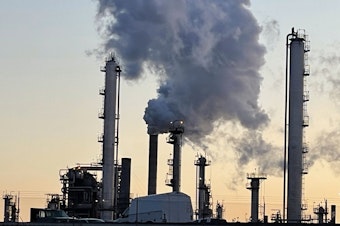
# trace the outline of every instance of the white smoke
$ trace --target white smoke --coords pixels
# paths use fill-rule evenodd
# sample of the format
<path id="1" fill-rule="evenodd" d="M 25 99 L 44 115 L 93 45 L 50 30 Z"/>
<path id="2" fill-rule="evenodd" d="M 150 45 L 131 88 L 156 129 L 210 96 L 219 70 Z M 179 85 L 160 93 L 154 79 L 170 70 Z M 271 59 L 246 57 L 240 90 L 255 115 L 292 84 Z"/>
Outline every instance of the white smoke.
<path id="1" fill-rule="evenodd" d="M 176 120 L 184 120 L 186 139 L 197 145 L 202 145 L 202 141 L 214 130 L 214 122 L 234 121 L 242 125 L 245 129 L 256 133 L 256 140 L 262 140 L 258 132 L 269 123 L 269 118 L 258 102 L 262 78 L 258 71 L 264 63 L 265 47 L 258 43 L 261 29 L 248 7 L 250 3 L 248 0 L 226 1 L 187 0 L 174 1 L 152 0 L 134 0 L 133 2 L 124 0 L 99 0 L 98 16 L 101 26 L 100 30 L 105 37 L 104 50 L 115 52 L 123 62 L 125 79 L 135 80 L 141 77 L 145 64 L 157 71 L 162 78 L 158 90 L 158 97 L 149 101 L 145 111 L 144 119 L 151 129 L 158 128 L 159 132 L 167 131 L 170 122 Z M 269 147 L 264 141 L 256 143 L 256 148 L 268 151 Z M 244 153 L 242 161 L 251 158 L 258 158 L 257 152 L 252 152 L 247 158 Z M 243 147 L 244 139 L 233 140 L 234 146 Z"/>

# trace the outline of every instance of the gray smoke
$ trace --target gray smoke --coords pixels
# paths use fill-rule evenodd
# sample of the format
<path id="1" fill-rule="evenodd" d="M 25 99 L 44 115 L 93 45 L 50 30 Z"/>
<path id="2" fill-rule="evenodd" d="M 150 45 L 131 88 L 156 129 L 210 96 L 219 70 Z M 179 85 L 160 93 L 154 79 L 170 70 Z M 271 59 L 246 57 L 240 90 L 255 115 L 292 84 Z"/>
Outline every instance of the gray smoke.
<path id="1" fill-rule="evenodd" d="M 157 71 L 161 81 L 158 90 L 158 97 L 149 101 L 145 111 L 144 119 L 149 126 L 149 133 L 168 131 L 169 122 L 177 120 L 184 120 L 186 138 L 195 144 L 201 144 L 202 140 L 214 130 L 214 121 L 235 121 L 248 130 L 255 131 L 259 130 L 268 124 L 270 118 L 259 105 L 258 100 L 262 78 L 258 71 L 264 63 L 265 48 L 258 42 L 261 29 L 248 7 L 250 3 L 248 0 L 224 1 L 188 0 L 174 1 L 152 0 L 145 1 L 141 0 L 130 1 L 122 0 L 99 0 L 98 18 L 102 26 L 100 30 L 106 39 L 104 46 L 105 51 L 114 51 L 123 62 L 125 78 L 131 80 L 140 78 L 143 73 L 143 67 L 147 66 Z"/>
<path id="2" fill-rule="evenodd" d="M 309 161 L 309 167 L 311 167 L 316 161 L 323 160 L 331 165 L 331 167 L 336 173 L 340 173 L 340 165 L 339 167 L 340 155 L 339 149 L 340 141 L 340 135 L 339 128 L 331 129 L 333 130 L 327 131 L 322 131 L 320 135 L 316 138 L 309 154 L 308 153 Z"/>
<path id="3" fill-rule="evenodd" d="M 262 33 L 265 43 L 267 49 L 272 50 L 276 47 L 280 37 L 281 37 L 280 28 L 280 26 L 277 20 L 273 19 L 267 19 L 263 22 L 262 29 L 263 27 Z"/>
<path id="4" fill-rule="evenodd" d="M 241 138 L 236 139 L 232 137 L 229 138 L 229 143 L 233 145 L 233 149 L 238 153 L 238 159 L 237 163 L 238 169 L 242 170 L 243 166 L 251 161 L 255 161 L 256 165 L 261 167 L 260 172 L 265 172 L 271 175 L 279 176 L 282 172 L 283 163 L 282 154 L 283 150 L 267 142 L 262 138 L 262 134 L 257 131 L 245 131 Z"/>

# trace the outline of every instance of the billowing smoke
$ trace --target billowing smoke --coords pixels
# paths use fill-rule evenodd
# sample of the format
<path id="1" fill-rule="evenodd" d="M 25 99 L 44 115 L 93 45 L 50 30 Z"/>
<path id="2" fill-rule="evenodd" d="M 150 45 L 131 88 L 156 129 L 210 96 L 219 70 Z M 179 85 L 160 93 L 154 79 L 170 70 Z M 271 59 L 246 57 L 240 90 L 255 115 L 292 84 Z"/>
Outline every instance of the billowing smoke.
<path id="1" fill-rule="evenodd" d="M 256 131 L 264 127 L 269 121 L 269 117 L 259 105 L 258 100 L 262 78 L 258 71 L 264 63 L 265 47 L 258 43 L 261 29 L 248 7 L 250 3 L 246 0 L 228 1 L 187 0 L 175 1 L 151 0 L 146 1 L 140 0 L 131 1 L 121 0 L 100 0 L 98 16 L 103 25 L 106 39 L 105 46 L 106 51 L 113 50 L 124 63 L 124 77 L 131 80 L 140 78 L 144 71 L 145 66 L 151 68 L 158 73 L 160 80 L 157 98 L 150 100 L 145 110 L 144 119 L 149 126 L 149 133 L 168 131 L 169 122 L 177 120 L 184 120 L 186 138 L 195 144 L 200 144 L 202 140 L 214 130 L 214 121 L 233 121 L 240 124 L 247 130 Z"/>

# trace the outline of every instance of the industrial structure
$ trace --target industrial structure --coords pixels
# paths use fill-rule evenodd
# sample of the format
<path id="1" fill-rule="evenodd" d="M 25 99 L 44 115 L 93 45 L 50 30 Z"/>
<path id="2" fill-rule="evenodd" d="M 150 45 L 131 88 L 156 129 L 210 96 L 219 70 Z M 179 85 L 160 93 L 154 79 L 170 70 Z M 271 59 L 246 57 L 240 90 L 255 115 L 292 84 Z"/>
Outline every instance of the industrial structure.
<path id="1" fill-rule="evenodd" d="M 104 119 L 104 132 L 100 140 L 103 144 L 103 156 L 102 161 L 103 169 L 102 201 L 101 218 L 105 220 L 111 220 L 116 216 L 112 215 L 118 211 L 115 209 L 117 206 L 117 174 L 115 171 L 116 166 L 118 165 L 117 161 L 118 149 L 118 140 L 119 104 L 119 96 L 120 76 L 121 70 L 114 57 L 111 56 L 107 59 L 105 67 L 100 70 L 105 72 L 105 89 L 101 90 L 100 94 L 104 96 L 104 107 L 102 113 L 99 117 Z"/>
<path id="2" fill-rule="evenodd" d="M 195 161 L 195 165 L 197 166 L 197 174 L 196 178 L 197 188 L 197 199 L 198 207 L 195 213 L 197 219 L 201 219 L 212 218 L 211 199 L 210 185 L 205 183 L 205 168 L 210 165 L 210 161 L 206 161 L 208 160 L 203 156 L 199 156 Z"/>
<path id="3" fill-rule="evenodd" d="M 18 204 L 19 200 L 19 196 L 11 194 L 5 194 L 3 195 L 4 205 L 4 221 L 5 223 L 12 222 L 18 222 L 19 212 L 19 208 L 16 206 L 20 205 Z"/>
<path id="4" fill-rule="evenodd" d="M 249 184 L 247 184 L 247 189 L 251 190 L 251 222 L 253 222 L 254 223 L 259 221 L 258 215 L 259 211 L 259 197 L 260 181 L 263 180 L 267 179 L 267 176 L 263 174 L 261 175 L 262 174 L 250 173 L 252 174 L 247 174 L 247 179 L 250 180 L 251 180 Z"/>
<path id="5" fill-rule="evenodd" d="M 118 217 L 130 205 L 130 188 L 131 158 L 122 158 L 121 164 L 118 163 L 119 107 L 120 79 L 120 74 L 121 70 L 112 54 L 106 61 L 106 66 L 100 69 L 105 73 L 105 88 L 100 89 L 99 93 L 104 96 L 104 104 L 103 108 L 99 113 L 99 118 L 104 119 L 104 132 L 97 140 L 103 144 L 102 162 L 86 165 L 78 165 L 72 168 L 60 170 L 60 180 L 62 184 L 62 198 L 52 198 L 48 205 L 57 204 L 55 208 L 64 210 L 72 216 L 81 217 L 101 218 L 107 220 L 112 220 Z M 97 173 L 101 173 L 102 177 L 101 181 L 97 179 Z"/>
<path id="6" fill-rule="evenodd" d="M 100 206 L 99 200 L 101 199 L 100 188 L 100 184 L 97 180 L 95 172 L 98 170 L 101 170 L 102 166 L 78 166 L 73 168 L 62 170 L 60 170 L 60 180 L 62 184 L 62 199 L 60 199 L 58 195 L 54 195 L 49 203 L 49 207 L 53 204 L 52 208 L 65 210 L 70 216 L 85 217 L 99 217 L 99 210 Z"/>
<path id="7" fill-rule="evenodd" d="M 100 94 L 104 96 L 104 106 L 98 117 L 104 119 L 104 133 L 99 137 L 103 150 L 102 162 L 88 165 L 80 165 L 60 171 L 60 180 L 62 184 L 62 195 L 52 194 L 48 204 L 48 210 L 64 210 L 71 216 L 89 218 L 100 218 L 110 222 L 115 219 L 119 223 L 186 223 L 186 225 L 193 225 L 197 223 L 226 224 L 223 220 L 223 205 L 216 203 L 216 217 L 213 219 L 212 202 L 210 185 L 206 183 L 205 169 L 211 162 L 201 155 L 195 160 L 196 170 L 197 207 L 194 213 L 192 209 L 190 196 L 181 192 L 181 159 L 182 137 L 184 133 L 184 124 L 182 120 L 176 120 L 170 123 L 166 142 L 173 145 L 172 158 L 167 161 L 170 168 L 165 184 L 172 187 L 172 193 L 157 194 L 157 167 L 158 131 L 150 125 L 148 129 L 149 144 L 148 196 L 130 199 L 131 158 L 121 158 L 121 164 L 118 164 L 119 118 L 120 67 L 112 55 L 101 70 L 105 73 L 105 88 L 100 90 Z M 307 173 L 305 155 L 308 151 L 304 134 L 304 130 L 308 125 L 308 117 L 306 109 L 306 102 L 310 99 L 306 87 L 306 78 L 309 74 L 308 58 L 309 42 L 303 30 L 293 31 L 287 35 L 286 76 L 285 124 L 284 151 L 284 171 L 283 218 L 279 209 L 272 219 L 274 223 L 286 223 L 290 225 L 300 224 L 307 219 L 302 212 L 307 208 L 303 201 L 303 175 Z M 246 176 L 250 182 L 247 187 L 251 192 L 251 223 L 268 223 L 264 216 L 264 222 L 259 221 L 259 191 L 261 181 L 267 179 L 266 175 L 253 173 Z M 4 195 L 4 222 L 17 222 L 19 211 L 16 204 L 18 200 L 16 196 L 10 195 Z M 331 217 L 329 222 L 327 218 L 328 210 L 327 201 L 325 207 L 320 205 L 313 209 L 319 224 L 330 223 L 335 224 L 335 205 L 331 205 Z M 192 222 L 195 213 L 197 222 Z M 102 174 L 101 180 L 97 178 L 98 174 Z M 286 170 L 288 175 L 288 180 L 286 183 Z M 287 219 L 285 216 L 287 202 Z"/>
<path id="8" fill-rule="evenodd" d="M 306 204 L 302 203 L 303 197 L 303 175 L 307 173 L 307 167 L 305 155 L 308 151 L 304 135 L 304 128 L 307 127 L 309 122 L 306 107 L 306 103 L 309 99 L 308 91 L 306 89 L 306 78 L 309 74 L 308 55 L 310 48 L 308 37 L 303 30 L 294 31 L 294 27 L 291 33 L 287 35 L 286 72 L 286 92 L 285 115 L 285 136 L 284 159 L 285 163 L 284 172 L 284 206 L 283 210 L 285 213 L 285 190 L 286 184 L 285 180 L 286 176 L 286 164 L 288 167 L 288 181 L 287 186 L 288 190 L 287 197 L 287 222 L 292 223 L 298 223 L 307 218 L 303 218 L 302 211 L 306 209 Z M 286 152 L 287 146 L 286 147 L 287 135 L 288 137 L 288 153 Z M 288 162 L 285 161 L 288 156 Z M 288 64 L 289 66 L 289 74 L 288 71 Z M 287 130 L 287 124 L 288 126 L 288 133 Z"/>
<path id="9" fill-rule="evenodd" d="M 183 121 L 181 120 L 176 120 L 172 122 L 170 122 L 169 133 L 170 133 L 168 137 L 167 138 L 167 143 L 174 145 L 173 146 L 173 159 L 169 159 L 168 164 L 170 167 L 170 172 L 168 173 L 168 177 L 166 180 L 166 185 L 171 186 L 173 192 L 180 192 L 181 178 L 181 155 L 182 139 L 182 135 L 184 132 L 184 128 Z"/>
<path id="10" fill-rule="evenodd" d="M 148 195 L 156 194 L 157 192 L 157 166 L 158 146 L 158 133 L 149 133 L 149 159 L 148 178 Z"/>

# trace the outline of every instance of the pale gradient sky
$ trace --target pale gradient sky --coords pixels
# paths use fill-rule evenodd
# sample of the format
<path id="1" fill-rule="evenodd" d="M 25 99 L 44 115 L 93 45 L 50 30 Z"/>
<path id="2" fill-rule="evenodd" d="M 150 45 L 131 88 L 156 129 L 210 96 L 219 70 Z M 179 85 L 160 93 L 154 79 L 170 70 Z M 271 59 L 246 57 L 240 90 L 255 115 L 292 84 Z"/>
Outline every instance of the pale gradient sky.
<path id="1" fill-rule="evenodd" d="M 1 83 L 0 96 L 1 109 L 0 114 L 0 149 L 2 153 L 0 160 L 0 192 L 20 192 L 21 219 L 25 221 L 29 220 L 29 207 L 45 207 L 46 193 L 60 193 L 59 170 L 74 166 L 77 163 L 97 162 L 101 154 L 101 144 L 97 142 L 98 135 L 102 133 L 102 121 L 97 116 L 103 102 L 97 90 L 104 86 L 104 74 L 98 69 L 104 65 L 105 56 L 98 57 L 85 54 L 98 48 L 103 41 L 97 31 L 96 17 L 97 5 L 96 1 L 73 0 L 67 1 L 37 0 L 33 1 L 17 0 L 6 0 L 0 2 L 0 79 Z M 340 96 L 338 89 L 340 68 L 339 61 L 340 34 L 338 30 L 338 10 L 340 6 L 340 1 L 306 0 L 302 1 L 284 0 L 252 0 L 250 9 L 263 29 L 261 41 L 267 49 L 266 62 L 260 71 L 263 78 L 260 96 L 260 104 L 269 115 L 271 120 L 270 124 L 263 134 L 267 141 L 282 148 L 283 140 L 284 75 L 285 69 L 285 37 L 290 32 L 292 27 L 305 29 L 310 38 L 311 48 L 309 61 L 311 66 L 311 75 L 308 79 L 310 98 L 308 105 L 308 112 L 310 116 L 310 125 L 307 129 L 306 135 L 310 145 L 310 155 L 318 155 L 305 180 L 305 194 L 309 207 L 308 214 L 312 214 L 313 202 L 318 203 L 328 198 L 329 204 L 340 204 L 340 185 L 338 181 L 340 153 L 339 122 Z M 155 97 L 158 85 L 156 76 L 145 75 L 141 80 L 132 83 L 122 80 L 121 94 L 120 157 L 132 157 L 132 192 L 136 196 L 146 195 L 147 191 L 148 138 L 143 115 L 148 100 Z M 218 140 L 209 149 L 215 159 L 207 170 L 210 177 L 214 204 L 218 201 L 223 202 L 225 209 L 224 214 L 228 221 L 238 218 L 241 222 L 250 215 L 250 192 L 244 187 L 247 181 L 245 173 L 252 173 L 257 166 L 251 163 L 239 170 L 234 162 L 237 156 L 224 140 Z M 197 151 L 186 145 L 183 147 L 182 172 L 182 191 L 191 195 L 194 208 L 195 206 L 195 168 L 193 164 Z M 266 201 L 266 214 L 272 214 L 274 209 L 282 208 L 282 178 L 270 176 L 262 186 L 261 202 Z M 170 191 L 170 187 L 164 185 L 165 176 L 168 169 L 166 162 L 172 149 L 162 134 L 159 139 L 159 152 L 158 193 Z M 240 172 L 243 176 L 238 184 L 231 185 L 233 177 Z M 282 156 L 282 152 L 273 152 L 273 156 Z M 3 213 L 3 204 L 0 204 L 0 213 Z"/>

